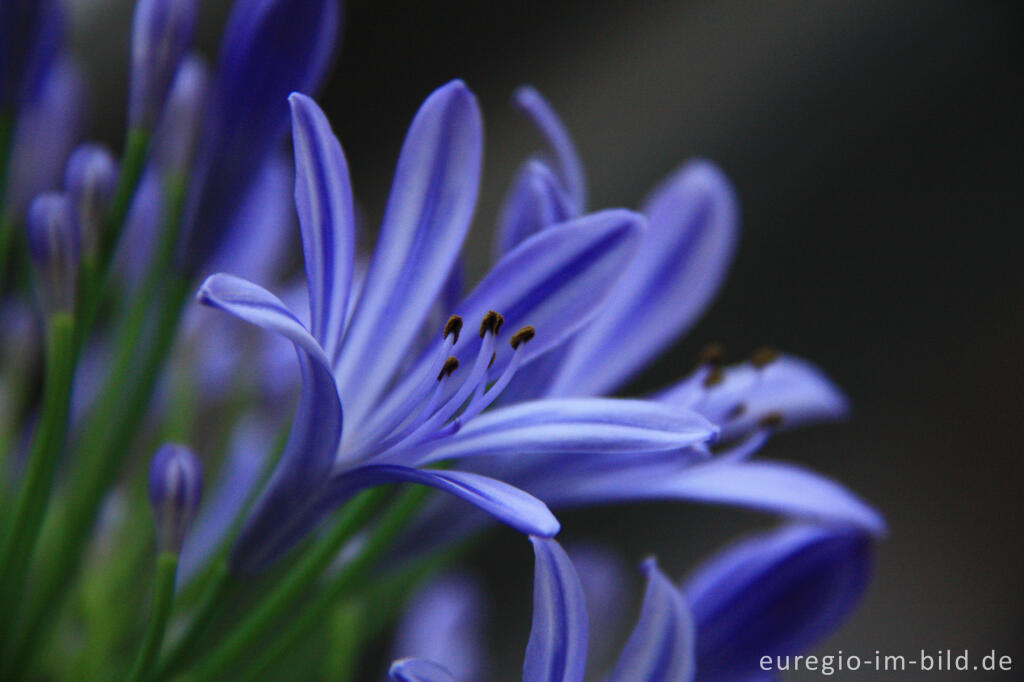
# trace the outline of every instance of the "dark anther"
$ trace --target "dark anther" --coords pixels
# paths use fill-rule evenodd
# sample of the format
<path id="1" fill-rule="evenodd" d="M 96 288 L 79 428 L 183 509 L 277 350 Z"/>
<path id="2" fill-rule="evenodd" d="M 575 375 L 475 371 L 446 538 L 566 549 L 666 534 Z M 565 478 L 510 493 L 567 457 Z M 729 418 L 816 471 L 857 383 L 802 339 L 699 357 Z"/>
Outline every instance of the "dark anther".
<path id="1" fill-rule="evenodd" d="M 533 339 L 536 333 L 534 326 L 525 326 L 518 331 L 511 337 L 510 342 L 513 349 L 517 349 L 522 343 L 526 343 Z"/>
<path id="2" fill-rule="evenodd" d="M 762 347 L 754 352 L 750 359 L 751 364 L 756 368 L 762 368 L 772 363 L 780 357 L 780 353 L 775 349 L 768 347 Z"/>
<path id="3" fill-rule="evenodd" d="M 437 381 L 441 381 L 444 377 L 449 376 L 459 367 L 459 360 L 455 357 L 451 355 L 445 362 L 437 377 Z"/>
<path id="4" fill-rule="evenodd" d="M 482 320 L 479 332 L 480 337 L 483 338 L 488 331 L 496 335 L 499 333 L 500 329 L 504 322 L 504 319 L 502 315 L 492 310 L 487 313 Z"/>
<path id="5" fill-rule="evenodd" d="M 463 326 L 463 320 L 461 316 L 453 314 L 445 324 L 442 338 L 445 339 L 450 335 L 454 335 L 453 344 L 458 342 L 459 336 Z"/>
<path id="6" fill-rule="evenodd" d="M 725 372 L 719 367 L 714 367 L 709 372 L 705 378 L 703 384 L 705 388 L 710 388 L 721 384 L 725 378 Z"/>
<path id="7" fill-rule="evenodd" d="M 721 366 L 724 362 L 725 354 L 725 350 L 723 346 L 715 342 L 704 347 L 698 355 L 698 365 L 704 365 Z"/>
<path id="8" fill-rule="evenodd" d="M 492 352 L 492 355 L 490 359 L 488 364 L 487 369 L 490 369 L 493 365 L 496 359 L 496 352 Z"/>
<path id="9" fill-rule="evenodd" d="M 762 417 L 759 421 L 759 427 L 774 429 L 780 427 L 784 420 L 783 414 L 779 412 L 772 412 Z"/>
<path id="10" fill-rule="evenodd" d="M 738 403 L 725 414 L 725 420 L 729 421 L 740 418 L 742 416 L 746 413 L 747 409 L 746 405 L 742 403 Z"/>

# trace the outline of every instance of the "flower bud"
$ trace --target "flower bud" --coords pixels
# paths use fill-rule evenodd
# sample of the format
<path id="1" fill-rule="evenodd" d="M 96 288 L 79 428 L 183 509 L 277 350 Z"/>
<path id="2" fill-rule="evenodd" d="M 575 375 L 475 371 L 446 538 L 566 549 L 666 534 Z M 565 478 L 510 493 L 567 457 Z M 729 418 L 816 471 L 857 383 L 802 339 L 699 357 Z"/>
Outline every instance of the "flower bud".
<path id="1" fill-rule="evenodd" d="M 80 252 L 80 239 L 71 201 L 66 194 L 47 192 L 36 197 L 29 208 L 27 224 L 27 236 L 30 255 L 36 267 L 44 306 L 50 312 L 61 310 L 66 311 L 73 310 Z"/>
<path id="2" fill-rule="evenodd" d="M 198 509 L 202 491 L 202 470 L 198 459 L 190 449 L 179 444 L 167 443 L 158 450 L 151 463 L 149 482 L 149 495 L 156 519 L 158 548 L 162 551 L 180 552 L 186 532 Z"/>
<path id="3" fill-rule="evenodd" d="M 182 61 L 172 84 L 156 134 L 153 153 L 155 162 L 163 172 L 184 173 L 191 165 L 198 141 L 198 134 L 207 95 L 209 80 L 208 68 L 199 56 L 188 56 Z"/>
<path id="4" fill-rule="evenodd" d="M 196 0 L 139 0 L 133 14 L 131 76 L 128 122 L 130 127 L 152 130 L 162 109 L 173 79 L 183 55 L 191 42 L 196 22 Z"/>
<path id="5" fill-rule="evenodd" d="M 96 144 L 83 144 L 74 151 L 69 160 L 65 172 L 65 189 L 71 202 L 78 223 L 83 253 L 95 253 L 98 243 L 98 238 L 104 217 L 116 187 L 118 172 L 118 164 L 107 148 Z"/>

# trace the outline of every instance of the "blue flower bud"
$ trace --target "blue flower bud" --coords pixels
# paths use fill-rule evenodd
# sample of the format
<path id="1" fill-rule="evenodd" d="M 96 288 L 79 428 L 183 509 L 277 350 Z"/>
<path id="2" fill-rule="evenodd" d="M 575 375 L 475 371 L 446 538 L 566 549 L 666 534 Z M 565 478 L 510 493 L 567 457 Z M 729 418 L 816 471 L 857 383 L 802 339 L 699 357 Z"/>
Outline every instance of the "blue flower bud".
<path id="1" fill-rule="evenodd" d="M 29 208 L 27 224 L 27 236 L 30 255 L 37 269 L 39 285 L 45 308 L 51 312 L 59 310 L 71 310 L 74 305 L 80 253 L 80 240 L 72 203 L 66 194 L 47 192 L 36 197 Z"/>
<path id="2" fill-rule="evenodd" d="M 96 144 L 83 144 L 72 153 L 65 171 L 65 189 L 72 204 L 78 224 L 83 253 L 94 253 L 103 219 L 116 187 L 118 172 L 118 164 L 111 153 L 106 147 Z"/>
<path id="3" fill-rule="evenodd" d="M 180 552 L 187 529 L 194 518 L 199 505 L 202 491 L 202 470 L 199 460 L 189 448 L 178 444 L 169 443 L 162 446 L 154 456 L 150 466 L 149 493 L 156 520 L 158 546 L 161 551 Z"/>
<path id="4" fill-rule="evenodd" d="M 196 0 L 139 0 L 133 16 L 131 74 L 128 120 L 130 127 L 152 130 L 158 119 L 179 64 L 192 39 L 196 21 Z"/>
<path id="5" fill-rule="evenodd" d="M 198 136 L 209 85 L 208 69 L 200 57 L 192 55 L 185 58 L 178 69 L 160 119 L 154 141 L 153 157 L 156 164 L 163 172 L 185 173 L 191 165 L 198 141 Z"/>
<path id="6" fill-rule="evenodd" d="M 211 90 L 192 187 L 186 211 L 178 267 L 185 271 L 196 272 L 216 249 L 231 224 L 231 220 L 269 153 L 278 149 L 289 120 L 288 95 L 294 91 L 315 93 L 324 78 L 335 48 L 340 21 L 339 0 L 238 0 L 234 5 L 224 33 L 217 72 Z"/>

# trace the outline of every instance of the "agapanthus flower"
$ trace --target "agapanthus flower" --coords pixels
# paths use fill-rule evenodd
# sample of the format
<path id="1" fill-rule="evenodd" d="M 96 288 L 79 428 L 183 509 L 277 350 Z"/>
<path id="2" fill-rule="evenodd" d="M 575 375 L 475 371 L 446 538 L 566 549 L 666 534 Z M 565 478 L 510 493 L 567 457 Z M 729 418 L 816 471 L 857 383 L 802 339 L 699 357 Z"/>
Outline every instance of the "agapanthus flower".
<path id="1" fill-rule="evenodd" d="M 874 551 L 871 535 L 852 529 L 795 524 L 746 539 L 707 560 L 682 585 L 672 582 L 651 558 L 642 563 L 647 585 L 639 618 L 610 673 L 599 677 L 614 682 L 673 682 L 772 679 L 760 666 L 761 659 L 806 652 L 836 630 L 845 620 L 862 597 L 870 576 Z M 571 559 L 555 540 L 532 538 L 536 555 L 533 623 L 523 668 L 523 682 L 582 682 L 587 671 L 588 649 L 594 650 L 589 624 L 620 620 L 628 610 L 622 603 L 598 603 L 585 597 L 587 574 L 578 559 Z M 428 588 L 434 598 L 413 600 L 398 629 L 405 634 L 396 651 L 437 653 L 432 659 L 418 654 L 397 660 L 389 670 L 393 682 L 446 682 L 483 678 L 478 666 L 469 676 L 456 674 L 466 650 L 479 645 L 480 629 L 466 629 L 480 608 L 479 598 L 449 577 Z M 462 620 L 454 620 L 444 593 L 461 605 Z M 475 659 L 484 655 L 478 651 L 468 654 Z M 434 641 L 427 645 L 429 631 Z"/>
<path id="2" fill-rule="evenodd" d="M 443 327 L 422 332 L 458 258 L 476 201 L 482 153 L 482 122 L 474 96 L 457 80 L 432 93 L 417 114 L 403 146 L 379 240 L 361 287 L 353 294 L 354 220 L 346 160 L 325 116 L 310 98 L 295 93 L 291 98 L 296 169 L 296 195 L 309 288 L 310 330 L 276 297 L 256 285 L 228 275 L 214 275 L 200 288 L 200 300 L 289 338 L 297 349 L 304 382 L 290 437 L 276 470 L 234 547 L 233 560 L 239 568 L 258 568 L 291 546 L 325 514 L 364 487 L 394 482 L 411 482 L 436 487 L 468 501 L 522 531 L 543 536 L 556 534 L 559 524 L 540 501 L 499 480 L 469 472 L 424 468 L 437 462 L 514 453 L 592 453 L 611 458 L 625 452 L 679 452 L 715 437 L 716 428 L 695 412 L 653 402 L 593 398 L 538 401 L 483 412 L 501 394 L 519 368 L 557 346 L 590 319 L 633 255 L 646 221 L 637 214 L 619 209 L 590 214 L 545 231 L 510 251 L 455 309 Z"/>

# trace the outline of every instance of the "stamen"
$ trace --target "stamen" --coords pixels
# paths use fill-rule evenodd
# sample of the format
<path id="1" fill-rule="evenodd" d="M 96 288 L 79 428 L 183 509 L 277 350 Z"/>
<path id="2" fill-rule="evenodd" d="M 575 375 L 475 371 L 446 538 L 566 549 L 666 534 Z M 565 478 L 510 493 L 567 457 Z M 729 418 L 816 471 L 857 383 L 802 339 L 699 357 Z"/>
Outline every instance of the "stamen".
<path id="1" fill-rule="evenodd" d="M 745 414 L 747 410 L 746 404 L 742 403 L 738 403 L 726 412 L 724 416 L 725 421 L 731 421 L 739 418 Z"/>
<path id="2" fill-rule="evenodd" d="M 763 368 L 777 360 L 781 355 L 779 351 L 773 348 L 767 347 L 762 347 L 755 351 L 751 356 L 750 361 L 753 366 L 758 369 Z"/>
<path id="3" fill-rule="evenodd" d="M 488 331 L 492 332 L 495 336 L 499 333 L 500 329 L 504 322 L 503 316 L 495 311 L 491 310 L 484 317 L 481 323 L 479 333 L 480 338 L 484 338 Z"/>
<path id="4" fill-rule="evenodd" d="M 508 365 L 501 375 L 485 393 L 478 392 L 460 417 L 464 421 L 468 421 L 491 405 L 508 385 L 520 366 L 525 353 L 523 349 L 526 342 L 533 338 L 535 332 L 533 327 L 527 327 L 517 332 L 516 336 L 527 332 L 513 348 L 515 349 Z"/>
<path id="5" fill-rule="evenodd" d="M 515 333 L 510 340 L 510 344 L 513 349 L 517 349 L 521 344 L 526 343 L 533 339 L 536 333 L 535 327 L 529 326 L 525 326 Z"/>
<path id="6" fill-rule="evenodd" d="M 437 381 L 440 382 L 445 377 L 450 375 L 459 368 L 459 361 L 455 356 L 450 356 L 445 362 L 437 376 Z"/>
<path id="7" fill-rule="evenodd" d="M 715 456 L 716 460 L 735 461 L 744 460 L 748 458 L 761 448 L 772 434 L 773 430 L 769 428 L 761 428 L 751 433 L 734 444 L 729 447 L 718 451 Z"/>
<path id="8" fill-rule="evenodd" d="M 496 350 L 494 353 L 493 351 L 489 362 L 487 368 L 488 370 L 491 369 L 496 359 Z"/>
<path id="9" fill-rule="evenodd" d="M 761 428 L 774 430 L 780 427 L 784 422 L 784 415 L 780 412 L 771 412 L 762 417 L 759 421 L 758 424 Z"/>
<path id="10" fill-rule="evenodd" d="M 723 383 L 725 378 L 725 371 L 720 367 L 713 367 L 708 373 L 703 382 L 703 386 L 710 389 Z"/>
<path id="11" fill-rule="evenodd" d="M 463 326 L 463 320 L 461 316 L 454 314 L 453 313 L 446 323 L 443 330 L 443 339 L 447 339 L 449 335 L 453 335 L 453 345 L 457 343 Z"/>
<path id="12" fill-rule="evenodd" d="M 715 342 L 704 347 L 700 352 L 697 359 L 699 365 L 708 365 L 716 367 L 720 367 L 724 364 L 725 354 L 725 350 L 723 346 Z"/>

